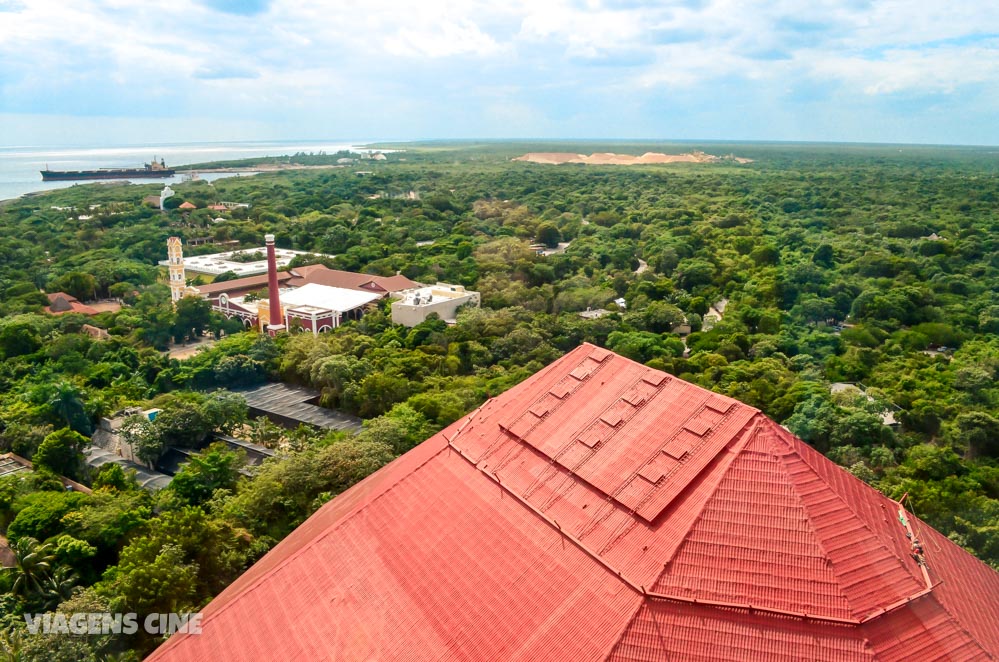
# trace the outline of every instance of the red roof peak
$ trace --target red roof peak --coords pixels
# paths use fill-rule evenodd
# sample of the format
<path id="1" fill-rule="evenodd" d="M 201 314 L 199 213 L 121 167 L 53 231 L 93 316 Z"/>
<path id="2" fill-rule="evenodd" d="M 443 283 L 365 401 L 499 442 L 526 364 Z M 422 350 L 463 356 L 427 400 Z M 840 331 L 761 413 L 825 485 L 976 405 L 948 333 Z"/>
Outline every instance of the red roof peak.
<path id="1" fill-rule="evenodd" d="M 925 590 L 916 561 L 898 557 L 881 536 L 901 535 L 903 531 L 879 530 L 857 514 L 837 492 L 799 460 L 786 431 L 759 414 L 693 524 L 654 585 L 657 592 L 691 598 L 752 605 L 820 617 L 855 622 Z"/>
<path id="2" fill-rule="evenodd" d="M 895 504 L 825 458 L 753 408 L 590 345 L 583 345 L 435 436 L 325 506 L 206 608 L 202 636 L 172 638 L 152 659 L 341 658 L 402 658 L 419 649 L 424 657 L 610 659 L 787 659 L 889 660 L 999 656 L 999 575 L 922 523 L 929 570 L 916 561 Z M 292 619 L 260 618 L 261 610 L 276 601 Z"/>
<path id="3" fill-rule="evenodd" d="M 542 379 L 496 422 L 507 435 L 527 445 L 648 522 L 652 522 L 733 439 L 758 411 L 734 400 L 697 387 L 590 345 L 574 351 L 557 378 Z M 476 456 L 476 444 L 460 440 L 452 442 Z"/>

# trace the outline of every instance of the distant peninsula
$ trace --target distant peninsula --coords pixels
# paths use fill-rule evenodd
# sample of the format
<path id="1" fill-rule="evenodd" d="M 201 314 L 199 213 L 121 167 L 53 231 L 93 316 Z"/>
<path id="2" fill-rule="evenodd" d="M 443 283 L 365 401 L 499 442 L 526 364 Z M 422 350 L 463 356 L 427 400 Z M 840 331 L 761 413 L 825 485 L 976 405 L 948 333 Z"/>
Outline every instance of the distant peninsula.
<path id="1" fill-rule="evenodd" d="M 566 163 L 596 165 L 636 165 L 674 163 L 709 163 L 732 162 L 743 164 L 752 162 L 752 159 L 738 157 L 731 155 L 719 157 L 699 151 L 695 151 L 685 154 L 674 155 L 652 152 L 647 152 L 639 156 L 611 153 L 595 153 L 588 155 L 563 152 L 538 152 L 525 154 L 511 160 L 556 165 Z"/>

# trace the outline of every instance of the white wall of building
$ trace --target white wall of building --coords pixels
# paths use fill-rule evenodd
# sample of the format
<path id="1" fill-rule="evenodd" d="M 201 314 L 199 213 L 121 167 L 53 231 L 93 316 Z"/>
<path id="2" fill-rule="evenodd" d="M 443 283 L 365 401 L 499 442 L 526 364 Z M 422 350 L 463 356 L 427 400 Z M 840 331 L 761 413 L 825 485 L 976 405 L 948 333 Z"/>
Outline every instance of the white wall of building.
<path id="1" fill-rule="evenodd" d="M 401 292 L 402 299 L 391 304 L 391 315 L 393 323 L 412 327 L 426 320 L 430 314 L 435 313 L 443 320 L 453 320 L 456 316 L 458 307 L 468 304 L 478 307 L 480 303 L 480 296 L 478 292 L 465 290 L 463 286 L 438 283 L 435 285 Z"/>

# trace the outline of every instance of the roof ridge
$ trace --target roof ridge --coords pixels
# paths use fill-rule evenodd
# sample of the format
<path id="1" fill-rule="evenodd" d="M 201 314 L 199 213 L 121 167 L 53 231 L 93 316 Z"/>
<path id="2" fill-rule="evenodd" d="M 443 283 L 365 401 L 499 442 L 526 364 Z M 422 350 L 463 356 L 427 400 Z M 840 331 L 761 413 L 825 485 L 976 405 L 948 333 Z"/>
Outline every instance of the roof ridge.
<path id="1" fill-rule="evenodd" d="M 827 562 L 831 566 L 830 571 L 839 580 L 839 576 L 829 556 L 829 551 L 824 541 L 815 527 L 807 505 L 791 479 L 791 470 L 782 459 L 788 455 L 778 453 L 777 440 L 783 441 L 778 434 L 777 438 L 771 436 L 767 438 L 767 446 L 774 450 L 774 455 L 780 463 L 788 479 L 787 484 L 791 487 L 796 499 L 801 505 L 803 511 L 806 516 L 806 524 L 816 545 L 820 548 Z M 843 590 L 843 585 L 838 582 L 834 585 L 849 610 L 853 611 L 852 602 Z M 759 423 L 760 427 L 767 427 L 773 429 L 774 426 L 782 430 L 772 419 L 761 413 L 758 418 L 762 417 Z"/>
<path id="2" fill-rule="evenodd" d="M 797 444 L 785 438 L 789 433 L 771 419 L 765 419 L 777 434 L 777 438 L 787 447 L 788 452 L 777 455 L 787 468 L 790 486 L 798 493 L 801 483 L 794 470 L 788 463 L 788 458 L 794 458 L 804 466 L 812 477 L 824 486 L 822 494 L 834 499 L 839 511 L 848 513 L 850 518 L 867 534 L 867 538 L 874 541 L 873 547 L 881 550 L 886 557 L 897 562 L 897 568 L 919 588 L 915 591 L 899 590 L 899 599 L 886 605 L 882 604 L 863 613 L 858 613 L 860 606 L 853 606 L 859 596 L 847 598 L 855 615 L 864 620 L 889 611 L 888 607 L 902 600 L 907 601 L 924 590 L 929 590 L 933 587 L 924 586 L 922 581 L 916 579 L 898 555 L 871 524 L 841 492 L 839 488 L 829 481 L 814 465 L 810 458 L 806 456 L 809 452 L 802 453 Z M 820 531 L 816 524 L 815 519 L 818 514 L 814 512 L 817 504 L 811 502 L 802 494 L 802 502 L 808 515 L 809 525 L 814 531 L 838 579 L 843 582 L 844 576 L 842 565 L 846 559 L 834 560 L 830 554 L 830 548 L 827 543 L 835 537 Z M 875 492 L 878 497 L 888 498 L 864 482 L 864 487 Z M 873 565 L 877 560 L 865 555 L 868 565 Z M 805 442 L 799 441 L 800 446 L 806 446 Z M 816 453 L 811 447 L 807 447 L 809 451 Z M 853 480 L 860 480 L 850 474 Z M 869 542 L 865 547 L 872 548 Z M 840 588 L 846 587 L 842 582 Z M 859 584 L 855 581 L 851 586 Z"/>
<path id="3" fill-rule="evenodd" d="M 750 433 L 755 432 L 759 425 L 756 421 L 755 415 L 746 425 L 743 432 L 732 448 L 722 449 L 730 451 L 727 463 L 718 477 L 719 485 L 731 469 L 734 461 L 744 449 L 750 439 L 746 432 L 746 428 L 752 427 Z M 702 519 L 704 511 L 714 492 L 701 502 L 697 515 L 693 517 L 680 539 L 673 549 L 669 559 L 664 564 L 664 568 L 653 583 L 653 587 L 675 558 L 677 553 L 684 544 L 694 528 Z M 691 488 L 693 484 L 689 483 L 677 498 Z M 721 454 L 716 455 L 715 462 Z"/>
<path id="4" fill-rule="evenodd" d="M 908 554 L 911 548 L 888 500 L 751 407 L 675 378 L 656 396 L 666 374 L 585 343 L 335 498 L 205 608 L 205 637 L 176 636 L 153 659 L 284 657 L 404 657 L 419 649 L 438 659 L 462 651 L 482 659 L 561 657 L 574 659 L 773 658 L 860 660 L 982 657 L 999 651 L 999 577 L 928 525 L 919 538 L 947 548 L 933 557 L 939 586 L 927 588 Z M 557 455 L 569 436 L 577 440 L 571 454 Z M 629 531 L 606 553 L 599 551 L 626 527 Z M 259 617 L 273 604 L 282 606 L 274 619 Z M 651 503 L 642 500 L 649 488 L 661 492 Z M 629 491 L 610 497 L 631 476 Z M 594 370 L 607 354 L 609 366 Z"/>
<path id="5" fill-rule="evenodd" d="M 702 530 L 699 526 L 712 507 L 718 507 L 723 498 L 718 489 L 726 484 L 726 480 L 739 481 L 732 473 L 734 469 L 746 470 L 744 463 L 754 456 L 761 456 L 772 460 L 773 468 L 786 478 L 785 484 L 791 485 L 789 470 L 780 459 L 780 455 L 769 432 L 768 419 L 762 412 L 757 412 L 746 425 L 732 445 L 727 449 L 731 456 L 718 475 L 709 495 L 701 502 L 699 511 L 686 528 L 680 541 L 675 547 L 670 557 L 652 584 L 658 593 L 666 595 L 666 588 L 672 588 L 682 590 L 682 586 L 663 587 L 661 582 L 674 578 L 681 581 L 685 578 L 682 574 L 673 575 L 671 571 L 684 550 L 698 544 L 692 537 L 695 533 L 710 533 L 710 526 Z M 816 609 L 826 611 L 825 617 L 839 619 L 844 617 L 832 615 L 838 610 L 850 614 L 854 612 L 848 596 L 843 592 L 838 576 L 828 565 L 829 554 L 812 524 L 805 502 L 795 489 L 788 489 L 784 496 L 790 500 L 801 518 L 805 528 L 802 532 L 814 549 L 816 564 L 820 558 L 826 560 L 825 579 L 821 584 L 833 590 L 825 595 L 835 601 L 823 607 L 815 604 Z M 772 605 L 773 610 L 780 612 L 793 611 Z M 790 582 L 797 576 L 789 573 L 783 576 Z M 712 601 L 706 598 L 694 598 L 697 603 Z M 679 600 L 690 599 L 678 595 Z"/>
<path id="6" fill-rule="evenodd" d="M 654 579 L 652 585 L 656 584 L 675 558 L 677 553 L 685 543 L 692 530 L 700 521 L 711 496 L 701 501 L 697 514 L 691 520 L 679 540 L 672 549 L 668 560 L 664 562 L 663 570 Z M 728 461 L 718 478 L 719 483 L 731 468 L 733 460 L 739 455 L 733 449 L 725 447 L 722 451 L 728 451 L 726 459 Z M 691 480 L 677 496 L 674 502 L 679 499 L 695 486 Z M 717 462 L 723 456 L 721 450 L 702 471 L 707 469 Z M 660 518 L 668 508 L 659 514 Z M 734 445 L 739 446 L 742 439 Z M 753 423 L 753 418 L 747 426 Z"/>
<path id="7" fill-rule="evenodd" d="M 936 585 L 926 588 L 924 596 L 928 597 L 932 597 L 935 604 L 946 613 L 951 623 L 986 654 L 988 650 L 984 644 L 972 633 L 966 628 L 962 620 L 949 608 L 944 600 L 933 594 L 932 590 Z M 887 610 L 882 613 L 868 619 L 873 620 L 886 615 L 891 612 Z M 923 596 L 915 596 L 914 598 Z M 907 603 L 913 601 L 909 600 Z"/>
<path id="8" fill-rule="evenodd" d="M 616 636 L 611 642 L 607 650 L 600 659 L 607 661 L 612 659 L 614 652 L 625 638 L 640 615 L 647 606 L 649 601 L 646 597 L 637 602 L 636 608 L 628 618 L 622 620 L 622 626 Z"/>
<path id="9" fill-rule="evenodd" d="M 712 467 L 720 464 L 723 457 L 728 461 L 722 472 L 716 479 L 719 483 L 727 473 L 738 453 L 734 452 L 734 448 L 727 445 L 719 450 L 680 490 L 663 510 L 659 512 L 655 519 L 659 520 L 672 506 L 698 487 L 697 479 Z M 628 509 L 623 503 L 619 506 L 626 508 L 631 515 L 630 519 L 621 525 L 615 535 L 610 538 L 601 549 L 601 553 L 608 553 L 618 541 L 634 528 L 641 521 L 637 511 L 655 495 L 650 491 L 634 509 Z M 681 537 L 672 549 L 669 560 L 664 563 L 664 567 L 671 562 L 693 528 L 700 519 L 709 500 L 710 496 L 702 501 L 696 515 L 692 518 Z M 757 417 L 753 416 L 740 431 L 733 446 L 738 446 L 747 430 Z M 660 572 L 652 582 L 653 587 L 663 572 Z M 609 500 L 618 503 L 614 495 L 611 495 Z M 695 417 L 699 410 L 689 416 L 688 420 Z M 667 481 L 675 470 L 663 479 Z M 646 526 L 653 526 L 655 522 L 650 522 Z M 731 409 L 725 415 L 731 415 Z"/>
<path id="10" fill-rule="evenodd" d="M 499 475 L 486 472 L 477 465 L 476 461 L 449 441 L 447 446 L 452 449 L 474 469 L 483 476 L 500 486 L 504 492 L 511 495 L 520 505 L 551 526 L 599 565 L 618 579 L 622 583 L 648 600 L 661 600 L 728 609 L 740 609 L 755 613 L 775 614 L 808 620 L 856 626 L 861 624 L 861 620 L 808 613 L 737 602 L 700 599 L 665 594 L 650 590 L 626 576 L 599 553 L 588 546 L 579 538 L 561 527 L 557 521 L 525 499 L 503 482 Z"/>

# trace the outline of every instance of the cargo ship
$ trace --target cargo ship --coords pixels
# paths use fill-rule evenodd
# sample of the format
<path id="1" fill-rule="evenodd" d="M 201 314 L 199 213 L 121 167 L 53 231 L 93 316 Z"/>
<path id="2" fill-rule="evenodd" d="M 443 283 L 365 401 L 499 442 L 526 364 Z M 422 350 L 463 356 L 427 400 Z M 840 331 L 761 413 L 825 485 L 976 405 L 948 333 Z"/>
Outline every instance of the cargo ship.
<path id="1" fill-rule="evenodd" d="M 103 168 L 95 170 L 67 171 L 57 171 L 49 170 L 47 166 L 45 170 L 40 171 L 43 181 L 63 181 L 101 179 L 159 178 L 168 177 L 175 175 L 175 170 L 167 167 L 162 159 L 158 163 L 155 159 L 150 163 L 146 163 L 143 168 Z"/>

